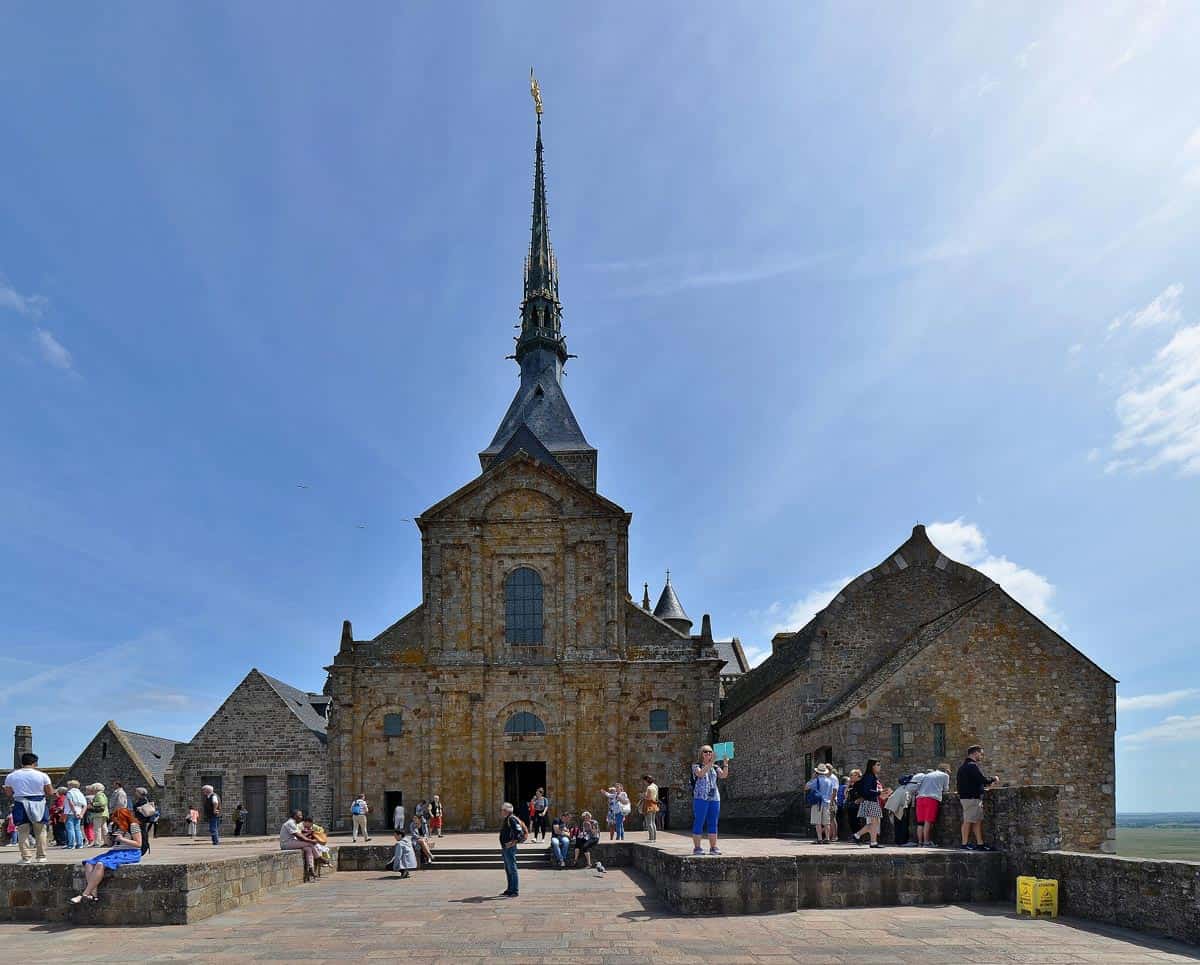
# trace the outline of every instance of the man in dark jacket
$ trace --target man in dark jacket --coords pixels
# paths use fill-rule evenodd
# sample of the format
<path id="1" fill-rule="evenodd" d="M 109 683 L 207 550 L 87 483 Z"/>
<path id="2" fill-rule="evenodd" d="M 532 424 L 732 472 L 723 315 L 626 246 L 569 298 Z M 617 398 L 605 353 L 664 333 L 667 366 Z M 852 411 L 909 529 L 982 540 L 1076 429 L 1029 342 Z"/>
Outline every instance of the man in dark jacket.
<path id="1" fill-rule="evenodd" d="M 526 828 L 513 812 L 513 804 L 506 802 L 502 806 L 502 824 L 499 835 L 507 882 L 506 890 L 502 894 L 506 897 L 517 897 L 519 893 L 519 884 L 517 864 L 517 846 L 527 835 Z"/>
<path id="2" fill-rule="evenodd" d="M 956 777 L 958 793 L 962 807 L 963 815 L 961 830 L 961 848 L 965 850 L 995 850 L 983 843 L 982 828 L 983 812 L 982 799 L 983 791 L 999 784 L 999 777 L 985 777 L 979 763 L 983 757 L 983 748 L 979 745 L 973 745 L 968 748 L 966 758 L 958 770 Z M 975 844 L 970 844 L 970 838 L 973 831 Z"/>

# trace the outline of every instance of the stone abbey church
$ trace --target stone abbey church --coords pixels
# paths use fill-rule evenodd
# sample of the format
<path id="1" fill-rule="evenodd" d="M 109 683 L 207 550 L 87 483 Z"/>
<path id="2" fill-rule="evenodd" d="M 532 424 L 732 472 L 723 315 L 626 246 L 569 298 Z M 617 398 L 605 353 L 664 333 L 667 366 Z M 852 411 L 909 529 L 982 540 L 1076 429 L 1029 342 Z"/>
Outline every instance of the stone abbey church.
<path id="1" fill-rule="evenodd" d="M 543 785 L 559 809 L 602 811 L 599 788 L 617 780 L 636 790 L 643 772 L 654 775 L 663 791 L 667 827 L 690 824 L 689 766 L 699 745 L 716 739 L 736 741 L 736 757 L 723 793 L 723 826 L 755 831 L 802 830 L 807 823 L 802 787 L 815 762 L 833 762 L 841 773 L 878 756 L 888 780 L 942 762 L 954 769 L 971 743 L 986 745 L 989 771 L 1011 784 L 1064 784 L 1061 824 L 1066 848 L 1113 850 L 1115 680 L 980 572 L 944 557 L 920 527 L 883 562 L 856 578 L 802 629 L 775 636 L 770 657 L 750 671 L 738 640 L 714 641 L 707 615 L 696 635 L 669 579 L 655 608 L 629 596 L 629 513 L 597 492 L 597 452 L 587 441 L 562 389 L 567 356 L 556 262 L 550 245 L 540 110 L 536 138 L 532 225 L 515 353 L 520 385 L 491 442 L 479 454 L 481 473 L 417 517 L 422 544 L 421 603 L 371 639 L 356 639 L 347 620 L 322 694 L 304 693 L 253 668 L 191 742 L 125 734 L 110 721 L 71 769 L 83 779 L 153 781 L 172 816 L 197 803 L 202 782 L 222 788 L 227 806 L 242 798 L 251 809 L 250 831 L 271 832 L 298 806 L 338 829 L 348 826 L 349 801 L 362 790 L 371 804 L 373 826 L 385 824 L 394 806 L 440 794 L 449 830 L 494 827 L 502 801 L 525 802 Z"/>

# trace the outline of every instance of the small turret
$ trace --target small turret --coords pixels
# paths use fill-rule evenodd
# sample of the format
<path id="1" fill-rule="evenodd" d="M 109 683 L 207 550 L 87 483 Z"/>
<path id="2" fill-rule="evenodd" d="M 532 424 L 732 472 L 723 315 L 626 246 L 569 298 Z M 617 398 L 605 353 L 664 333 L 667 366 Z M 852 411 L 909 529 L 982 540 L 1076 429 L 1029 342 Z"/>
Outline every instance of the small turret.
<path id="1" fill-rule="evenodd" d="M 649 612 L 651 608 L 648 589 L 648 582 L 644 582 L 644 592 L 642 604 L 643 610 Z"/>
<path id="2" fill-rule="evenodd" d="M 693 623 L 684 610 L 671 584 L 669 569 L 666 574 L 666 583 L 654 611 L 654 615 L 685 635 L 689 635 Z"/>

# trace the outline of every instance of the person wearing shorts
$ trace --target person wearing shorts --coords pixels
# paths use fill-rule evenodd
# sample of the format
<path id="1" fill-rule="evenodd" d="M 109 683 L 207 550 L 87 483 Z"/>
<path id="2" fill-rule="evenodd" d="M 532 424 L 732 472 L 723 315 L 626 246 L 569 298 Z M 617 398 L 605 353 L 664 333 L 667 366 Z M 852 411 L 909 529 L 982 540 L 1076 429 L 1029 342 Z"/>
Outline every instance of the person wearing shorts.
<path id="1" fill-rule="evenodd" d="M 707 744 L 700 748 L 700 763 L 692 764 L 692 775 L 694 780 L 693 797 L 693 855 L 702 855 L 701 835 L 707 831 L 709 839 L 709 855 L 720 855 L 717 842 L 720 799 L 718 779 L 726 779 L 728 774 L 728 761 L 716 762 L 713 748 Z"/>
<path id="2" fill-rule="evenodd" d="M 966 850 L 978 850 L 991 851 L 995 849 L 984 844 L 982 834 L 983 808 L 982 796 L 984 791 L 997 785 L 999 781 L 998 777 L 985 777 L 979 763 L 983 758 L 983 748 L 979 745 L 972 745 L 968 749 L 966 758 L 958 770 L 956 777 L 957 788 L 962 807 L 963 815 L 961 829 L 961 849 Z M 969 843 L 973 833 L 975 844 Z"/>
<path id="3" fill-rule="evenodd" d="M 837 779 L 831 775 L 829 764 L 821 763 L 814 769 L 812 778 L 806 786 L 806 790 L 812 791 L 819 797 L 819 801 L 810 806 L 810 822 L 815 826 L 817 844 L 830 843 L 833 835 L 832 824 L 832 808 L 836 806 L 834 800 L 837 788 Z"/>
<path id="4" fill-rule="evenodd" d="M 934 847 L 931 836 L 932 827 L 936 822 L 943 794 L 948 790 L 949 784 L 948 770 L 946 764 L 938 764 L 936 768 L 924 774 L 918 784 L 915 807 L 918 847 Z"/>

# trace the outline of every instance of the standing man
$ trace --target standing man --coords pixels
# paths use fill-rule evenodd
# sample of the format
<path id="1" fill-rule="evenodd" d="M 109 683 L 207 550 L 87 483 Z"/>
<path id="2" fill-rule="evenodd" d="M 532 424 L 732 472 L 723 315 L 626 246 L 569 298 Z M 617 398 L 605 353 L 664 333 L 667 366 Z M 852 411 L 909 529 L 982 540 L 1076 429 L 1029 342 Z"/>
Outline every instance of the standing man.
<path id="1" fill-rule="evenodd" d="M 499 837 L 506 876 L 506 890 L 501 894 L 506 897 L 519 897 L 519 884 L 517 864 L 517 846 L 527 838 L 527 828 L 513 812 L 514 810 L 512 803 L 504 802 L 502 806 L 502 824 Z"/>
<path id="2" fill-rule="evenodd" d="M 659 810 L 659 789 L 652 776 L 646 773 L 642 776 L 645 786 L 638 809 L 643 813 L 645 827 L 648 833 L 648 841 L 656 841 L 656 830 L 657 814 Z"/>
<path id="3" fill-rule="evenodd" d="M 208 824 L 212 845 L 217 846 L 220 842 L 219 834 L 221 818 L 220 799 L 212 785 L 204 785 L 202 789 L 203 801 L 203 811 Z"/>
<path id="4" fill-rule="evenodd" d="M 983 773 L 979 763 L 983 758 L 983 748 L 979 745 L 972 745 L 968 750 L 965 760 L 958 770 L 956 777 L 957 789 L 962 806 L 963 816 L 961 828 L 961 848 L 965 850 L 993 851 L 993 848 L 984 844 L 982 833 L 983 812 L 982 795 L 984 791 L 999 784 L 999 776 L 987 778 Z M 975 838 L 975 845 L 969 843 L 972 830 Z"/>
<path id="5" fill-rule="evenodd" d="M 940 762 L 935 768 L 925 774 L 920 781 L 917 788 L 915 811 L 919 847 L 934 847 L 931 836 L 932 827 L 936 822 L 943 794 L 948 790 L 949 784 L 948 768 L 946 764 Z"/>
<path id="6" fill-rule="evenodd" d="M 128 808 L 128 796 L 121 781 L 114 781 L 112 795 L 110 801 L 110 809 L 114 811 L 121 808 Z"/>
<path id="7" fill-rule="evenodd" d="M 430 816 L 430 820 L 429 824 L 431 833 L 435 833 L 438 838 L 443 837 L 443 806 L 438 795 L 434 793 L 429 808 Z"/>
<path id="8" fill-rule="evenodd" d="M 397 804 L 394 809 L 393 814 L 393 831 L 400 832 L 405 829 L 405 809 L 403 804 Z"/>
<path id="9" fill-rule="evenodd" d="M 367 829 L 367 815 L 370 810 L 363 791 L 358 795 L 351 804 L 352 830 L 352 842 L 356 842 L 360 829 L 365 840 L 369 842 L 370 838 Z"/>
<path id="10" fill-rule="evenodd" d="M 56 792 L 47 774 L 37 769 L 38 757 L 32 751 L 21 755 L 21 767 L 9 773 L 4 780 L 4 792 L 13 800 L 12 817 L 17 829 L 20 862 L 25 865 L 33 862 L 46 863 L 47 830 L 49 819 L 49 806 L 47 798 Z"/>
<path id="11" fill-rule="evenodd" d="M 837 790 L 837 780 L 831 776 L 829 765 L 821 762 L 814 770 L 813 776 L 806 786 L 806 790 L 810 791 L 814 802 L 810 806 L 810 822 L 814 825 L 816 832 L 816 843 L 831 843 L 834 838 L 833 829 L 833 800 Z"/>

